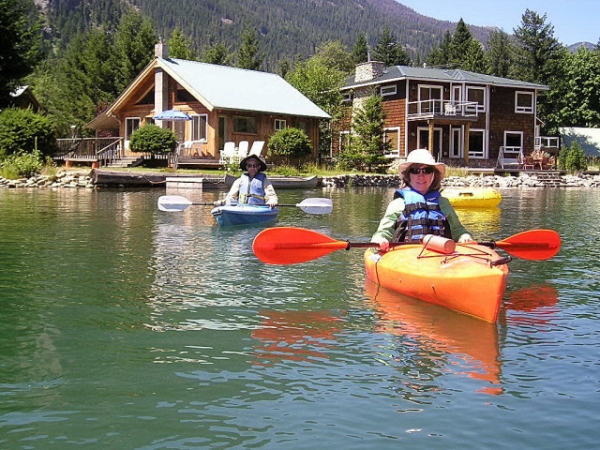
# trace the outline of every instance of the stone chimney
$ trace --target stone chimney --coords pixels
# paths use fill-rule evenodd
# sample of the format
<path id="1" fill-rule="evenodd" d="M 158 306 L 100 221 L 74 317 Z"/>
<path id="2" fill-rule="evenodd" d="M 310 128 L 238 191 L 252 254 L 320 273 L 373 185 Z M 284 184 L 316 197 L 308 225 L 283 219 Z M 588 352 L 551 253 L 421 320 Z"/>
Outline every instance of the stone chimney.
<path id="1" fill-rule="evenodd" d="M 168 109 L 168 92 L 169 88 L 168 83 L 168 75 L 163 69 L 157 66 L 155 69 L 155 113 L 157 114 Z M 160 42 L 155 45 L 155 54 L 156 58 L 164 59 L 168 58 L 168 45 L 164 44 L 161 39 Z"/>
<path id="2" fill-rule="evenodd" d="M 369 61 L 364 63 L 358 64 L 355 69 L 355 83 L 369 81 L 382 75 L 384 70 L 384 63 L 376 61 Z"/>
<path id="3" fill-rule="evenodd" d="M 155 57 L 164 59 L 168 58 L 168 45 L 163 43 L 161 38 L 161 40 L 155 46 Z"/>

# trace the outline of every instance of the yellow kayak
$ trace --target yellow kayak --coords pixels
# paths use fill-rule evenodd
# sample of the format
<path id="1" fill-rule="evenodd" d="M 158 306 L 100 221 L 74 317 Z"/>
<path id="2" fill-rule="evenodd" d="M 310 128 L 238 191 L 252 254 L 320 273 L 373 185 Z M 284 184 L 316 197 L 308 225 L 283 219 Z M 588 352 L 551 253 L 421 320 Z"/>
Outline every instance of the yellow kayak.
<path id="1" fill-rule="evenodd" d="M 441 195 L 449 200 L 452 206 L 457 207 L 471 207 L 476 208 L 493 207 L 497 206 L 501 203 L 502 199 L 501 193 L 497 189 L 489 187 L 484 187 L 480 188 L 444 188 Z"/>

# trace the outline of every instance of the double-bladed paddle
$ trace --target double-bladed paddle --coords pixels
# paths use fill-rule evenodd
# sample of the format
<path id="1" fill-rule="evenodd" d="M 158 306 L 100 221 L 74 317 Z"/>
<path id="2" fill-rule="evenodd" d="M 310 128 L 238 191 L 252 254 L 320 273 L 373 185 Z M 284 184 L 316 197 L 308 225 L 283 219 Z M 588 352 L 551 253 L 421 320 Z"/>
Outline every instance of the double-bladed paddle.
<path id="1" fill-rule="evenodd" d="M 344 249 L 377 247 L 377 244 L 370 242 L 358 243 L 336 240 L 323 234 L 310 230 L 292 227 L 276 227 L 261 231 L 253 241 L 253 251 L 260 260 L 266 263 L 283 265 L 300 263 L 316 259 L 332 252 Z M 551 258 L 559 251 L 561 242 L 558 234 L 551 230 L 530 230 L 512 236 L 504 240 L 475 243 L 493 248 L 500 248 L 512 255 L 529 260 L 545 260 Z M 407 245 L 407 243 L 392 243 L 391 246 Z"/>
<path id="2" fill-rule="evenodd" d="M 181 212 L 193 205 L 216 206 L 213 202 L 193 202 L 182 196 L 172 195 L 160 196 L 158 202 L 158 206 L 159 210 L 169 212 Z M 317 215 L 330 214 L 334 208 L 331 200 L 326 198 L 308 198 L 297 204 L 279 204 L 278 207 L 299 207 L 303 212 Z"/>

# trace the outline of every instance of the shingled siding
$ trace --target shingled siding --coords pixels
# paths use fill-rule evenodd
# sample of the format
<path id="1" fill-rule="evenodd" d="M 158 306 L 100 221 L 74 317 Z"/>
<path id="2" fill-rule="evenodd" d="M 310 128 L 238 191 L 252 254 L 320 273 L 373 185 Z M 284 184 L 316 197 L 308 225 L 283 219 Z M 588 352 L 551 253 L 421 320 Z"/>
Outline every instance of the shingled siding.
<path id="1" fill-rule="evenodd" d="M 490 116 L 490 158 L 497 157 L 500 148 L 504 143 L 504 131 L 510 131 L 523 132 L 523 137 L 524 153 L 529 155 L 534 149 L 535 119 L 535 113 L 515 113 L 515 97 L 517 89 L 511 88 L 493 88 L 491 93 Z M 521 89 L 519 91 L 525 92 L 529 90 Z"/>

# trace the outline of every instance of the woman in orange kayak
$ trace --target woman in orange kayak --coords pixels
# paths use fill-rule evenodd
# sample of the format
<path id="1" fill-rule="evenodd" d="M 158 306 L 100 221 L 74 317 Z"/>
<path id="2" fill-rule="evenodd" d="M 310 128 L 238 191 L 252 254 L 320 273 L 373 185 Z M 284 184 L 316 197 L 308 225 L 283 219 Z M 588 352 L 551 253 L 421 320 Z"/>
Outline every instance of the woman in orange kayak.
<path id="1" fill-rule="evenodd" d="M 376 244 L 379 251 L 389 251 L 390 242 L 421 242 L 424 235 L 437 235 L 446 237 L 462 243 L 473 241 L 472 236 L 461 223 L 455 211 L 448 200 L 440 195 L 441 182 L 445 175 L 446 166 L 442 163 L 437 163 L 429 151 L 423 148 L 411 151 L 406 160 L 398 167 L 402 180 L 401 187 L 395 192 L 393 201 L 389 204 L 376 232 L 370 241 Z"/>

